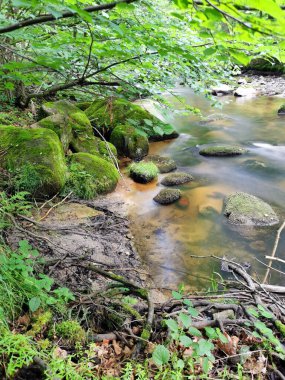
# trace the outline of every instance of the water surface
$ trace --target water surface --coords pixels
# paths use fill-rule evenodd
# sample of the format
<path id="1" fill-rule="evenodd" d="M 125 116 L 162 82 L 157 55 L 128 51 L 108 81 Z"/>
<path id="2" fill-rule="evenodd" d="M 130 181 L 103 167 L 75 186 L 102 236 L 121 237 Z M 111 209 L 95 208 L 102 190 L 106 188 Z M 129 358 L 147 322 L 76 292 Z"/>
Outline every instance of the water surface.
<path id="1" fill-rule="evenodd" d="M 180 89 L 176 91 L 185 99 L 186 103 L 200 109 L 204 117 L 215 114 L 223 114 L 226 118 L 214 117 L 214 121 L 204 120 L 200 116 L 186 115 L 183 111 L 184 106 L 173 97 L 168 97 L 176 109 L 165 118 L 174 125 L 180 134 L 179 139 L 151 144 L 151 153 L 172 157 L 177 163 L 179 171 L 184 171 L 192 174 L 195 180 L 189 184 L 180 186 L 183 196 L 180 202 L 169 206 L 158 206 L 152 199 L 163 186 L 159 184 L 163 175 L 159 176 L 158 180 L 147 185 L 136 184 L 126 178 L 124 183 L 120 185 L 119 190 L 133 205 L 129 211 L 134 220 L 133 231 L 136 237 L 137 247 L 144 260 L 148 263 L 157 284 L 164 287 L 175 288 L 183 281 L 189 288 L 198 288 L 209 286 L 208 278 L 215 272 L 220 273 L 220 261 L 200 257 L 214 255 L 234 259 L 241 263 L 251 262 L 251 272 L 257 279 L 262 279 L 266 269 L 257 259 L 266 262 L 264 256 L 271 253 L 278 227 L 247 228 L 231 226 L 223 215 L 223 203 L 226 196 L 237 191 L 243 191 L 260 197 L 271 204 L 282 220 L 285 216 L 285 118 L 277 115 L 277 111 L 284 99 L 269 97 L 249 98 L 237 98 L 229 97 L 219 98 L 223 108 L 212 108 L 210 101 L 201 96 L 193 94 L 189 89 Z M 245 147 L 249 150 L 248 154 L 242 156 L 229 158 L 213 158 L 200 156 L 198 152 L 201 145 L 219 143 L 238 144 Z M 285 260 L 285 236 L 280 242 L 277 255 Z M 283 277 L 274 271 L 270 282 L 281 284 Z M 279 263 L 274 267 L 285 270 Z"/>

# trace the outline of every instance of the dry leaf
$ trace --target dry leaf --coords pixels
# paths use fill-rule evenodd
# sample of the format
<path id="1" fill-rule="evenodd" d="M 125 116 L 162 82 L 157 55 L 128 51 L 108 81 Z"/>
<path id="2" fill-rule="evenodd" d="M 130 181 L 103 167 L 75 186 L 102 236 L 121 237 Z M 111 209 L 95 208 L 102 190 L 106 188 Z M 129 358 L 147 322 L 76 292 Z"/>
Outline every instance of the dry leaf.
<path id="1" fill-rule="evenodd" d="M 112 342 L 114 349 L 114 350 L 116 354 L 116 355 L 120 355 L 122 353 L 122 349 L 119 344 L 118 344 L 116 340 L 113 340 Z"/>
<path id="2" fill-rule="evenodd" d="M 59 358 L 64 359 L 66 358 L 68 354 L 66 350 L 61 349 L 60 347 L 56 347 L 53 353 L 53 355 L 55 358 Z"/>
<path id="3" fill-rule="evenodd" d="M 261 352 L 258 358 L 254 357 L 252 357 L 245 362 L 244 365 L 244 369 L 248 371 L 253 375 L 264 374 L 266 374 L 267 360 L 263 354 Z"/>
<path id="4" fill-rule="evenodd" d="M 219 340 L 217 341 L 217 345 L 219 348 L 221 350 L 227 355 L 231 356 L 235 354 L 236 356 L 239 339 L 237 336 L 230 336 L 226 333 L 224 333 L 224 336 L 227 338 L 228 342 L 229 343 L 224 343 Z"/>

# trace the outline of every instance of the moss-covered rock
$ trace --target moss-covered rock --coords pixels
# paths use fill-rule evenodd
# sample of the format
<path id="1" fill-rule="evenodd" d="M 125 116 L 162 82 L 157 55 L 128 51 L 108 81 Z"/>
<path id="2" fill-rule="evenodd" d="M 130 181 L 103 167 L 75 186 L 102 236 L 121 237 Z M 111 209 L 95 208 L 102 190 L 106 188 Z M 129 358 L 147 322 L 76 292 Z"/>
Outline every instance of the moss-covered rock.
<path id="1" fill-rule="evenodd" d="M 224 215 L 227 216 L 230 223 L 240 225 L 244 225 L 265 226 L 274 225 L 278 223 L 279 219 L 274 211 L 271 206 L 259 198 L 249 194 L 241 192 L 236 193 L 232 194 L 226 199 L 225 204 Z"/>
<path id="2" fill-rule="evenodd" d="M 281 106 L 278 110 L 278 115 L 285 115 L 285 104 L 281 105 Z"/>
<path id="3" fill-rule="evenodd" d="M 168 175 L 162 179 L 161 184 L 165 186 L 176 186 L 184 184 L 189 182 L 193 180 L 193 178 L 190 174 L 181 172 L 176 172 L 178 173 L 173 173 Z"/>
<path id="4" fill-rule="evenodd" d="M 120 125 L 115 127 L 112 132 L 110 137 L 110 141 L 117 149 L 119 155 L 129 157 L 133 159 L 141 159 L 148 154 L 149 146 L 148 139 L 144 136 L 138 133 L 134 127 L 127 125 Z"/>
<path id="5" fill-rule="evenodd" d="M 149 155 L 143 159 L 146 162 L 152 162 L 156 165 L 159 170 L 160 173 L 166 173 L 176 170 L 177 166 L 174 160 L 171 159 L 167 157 L 163 157 L 158 155 Z"/>
<path id="6" fill-rule="evenodd" d="M 40 180 L 35 182 L 37 184 L 32 194 L 43 196 L 52 196 L 61 190 L 65 183 L 67 168 L 65 162 L 63 149 L 59 139 L 55 132 L 49 129 L 40 128 L 36 129 L 28 129 L 11 126 L 0 126 L 0 150 L 6 153 L 0 156 L 0 167 L 15 173 L 20 173 L 27 165 L 33 168 L 33 175 L 37 175 Z M 23 187 L 21 190 L 25 190 Z"/>
<path id="7" fill-rule="evenodd" d="M 115 146 L 111 143 L 106 141 L 100 140 L 98 143 L 98 147 L 100 155 L 105 159 L 113 162 L 114 160 L 117 156 L 117 150 Z"/>
<path id="8" fill-rule="evenodd" d="M 241 155 L 247 152 L 247 150 L 246 149 L 239 146 L 220 145 L 218 146 L 208 146 L 201 149 L 200 148 L 199 154 L 204 156 L 223 157 L 227 157 Z"/>
<path id="9" fill-rule="evenodd" d="M 46 102 L 42 104 L 39 111 L 39 115 L 38 115 L 40 119 L 46 117 L 50 116 L 57 113 L 66 114 L 71 114 L 76 112 L 80 109 L 73 104 L 72 103 L 65 100 L 59 100 L 61 101 L 51 102 Z"/>
<path id="10" fill-rule="evenodd" d="M 166 205 L 171 204 L 178 200 L 181 196 L 181 191 L 178 189 L 164 189 L 160 191 L 153 199 L 156 203 L 158 203 L 162 205 Z"/>
<path id="11" fill-rule="evenodd" d="M 85 110 L 86 114 L 94 127 L 98 128 L 108 136 L 115 127 L 119 125 L 130 124 L 142 130 L 147 133 L 149 139 L 158 141 L 161 140 L 178 137 L 178 134 L 172 126 L 163 122 L 151 114 L 145 109 L 138 105 L 123 99 L 113 98 L 107 99 L 98 99 L 93 102 L 90 107 Z"/>
<path id="12" fill-rule="evenodd" d="M 102 194 L 107 193 L 113 191 L 116 187 L 119 178 L 119 174 L 117 170 L 113 164 L 107 161 L 102 158 L 88 153 L 76 153 L 71 156 L 71 162 L 79 164 L 87 174 L 91 175 L 95 190 L 97 194 Z"/>
<path id="13" fill-rule="evenodd" d="M 130 167 L 130 176 L 135 182 L 142 183 L 146 183 L 150 182 L 157 177 L 159 171 L 155 164 L 151 162 L 148 163 L 144 162 L 141 162 L 137 163 L 133 163 Z"/>
<path id="14" fill-rule="evenodd" d="M 57 113 L 40 120 L 36 123 L 31 126 L 33 128 L 37 127 L 50 129 L 54 131 L 58 136 L 59 137 L 63 147 L 64 151 L 67 152 L 68 148 L 73 136 L 72 125 L 71 121 L 67 115 Z"/>
<path id="15" fill-rule="evenodd" d="M 77 106 L 80 110 L 85 111 L 92 103 L 92 101 L 84 101 L 86 102 L 82 101 L 84 102 L 76 102 L 76 108 Z"/>

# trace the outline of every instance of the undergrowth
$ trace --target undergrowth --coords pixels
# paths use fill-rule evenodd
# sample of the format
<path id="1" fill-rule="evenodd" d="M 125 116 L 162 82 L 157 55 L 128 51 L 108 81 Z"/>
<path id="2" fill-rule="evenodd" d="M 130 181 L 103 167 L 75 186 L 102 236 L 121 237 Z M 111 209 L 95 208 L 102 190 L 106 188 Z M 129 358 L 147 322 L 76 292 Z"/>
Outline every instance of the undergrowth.
<path id="1" fill-rule="evenodd" d="M 73 195 L 81 199 L 86 199 L 86 200 L 90 199 L 95 198 L 97 194 L 95 189 L 94 180 L 90 174 L 85 171 L 81 164 L 75 163 L 71 163 L 69 167 L 69 171 L 66 183 L 64 188 L 62 192 L 63 195 L 66 195 L 72 191 Z"/>

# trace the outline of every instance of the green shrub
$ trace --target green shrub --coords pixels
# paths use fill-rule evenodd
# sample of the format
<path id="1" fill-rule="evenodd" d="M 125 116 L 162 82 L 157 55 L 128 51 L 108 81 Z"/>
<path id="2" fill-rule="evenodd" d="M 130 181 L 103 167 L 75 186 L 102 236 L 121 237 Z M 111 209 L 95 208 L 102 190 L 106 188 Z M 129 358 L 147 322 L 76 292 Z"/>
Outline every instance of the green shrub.
<path id="1" fill-rule="evenodd" d="M 29 163 L 27 164 L 23 166 L 14 173 L 12 173 L 13 180 L 12 181 L 13 187 L 17 192 L 24 191 L 30 193 L 33 197 L 43 185 L 42 177 L 41 176 L 35 166 Z"/>

